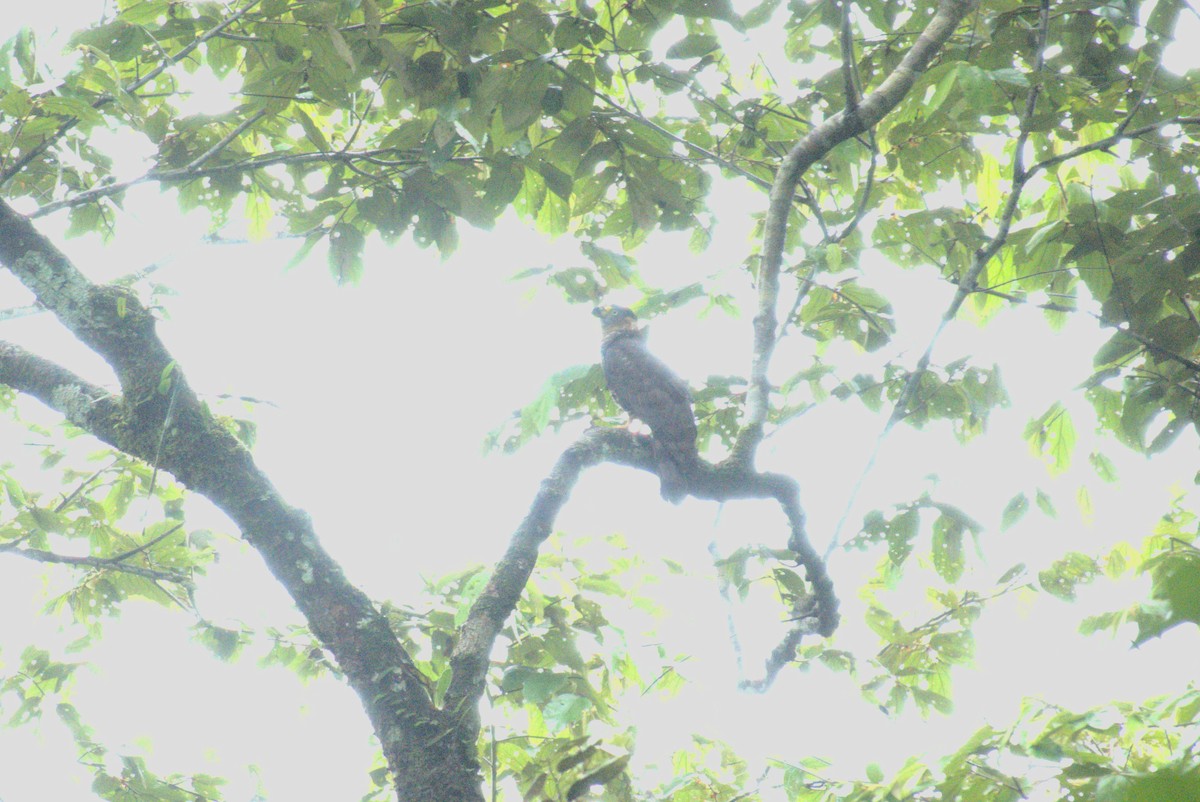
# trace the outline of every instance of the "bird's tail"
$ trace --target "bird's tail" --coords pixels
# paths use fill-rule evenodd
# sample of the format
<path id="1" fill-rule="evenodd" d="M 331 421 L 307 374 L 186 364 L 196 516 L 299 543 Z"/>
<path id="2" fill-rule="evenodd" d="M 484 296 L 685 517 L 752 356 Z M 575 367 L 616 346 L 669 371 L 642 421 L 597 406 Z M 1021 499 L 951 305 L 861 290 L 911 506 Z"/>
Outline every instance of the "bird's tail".
<path id="1" fill-rule="evenodd" d="M 698 461 L 694 443 L 688 448 L 682 444 L 668 443 L 655 439 L 653 445 L 660 481 L 660 496 L 673 504 L 679 504 L 688 494 L 691 483 L 690 478 Z"/>

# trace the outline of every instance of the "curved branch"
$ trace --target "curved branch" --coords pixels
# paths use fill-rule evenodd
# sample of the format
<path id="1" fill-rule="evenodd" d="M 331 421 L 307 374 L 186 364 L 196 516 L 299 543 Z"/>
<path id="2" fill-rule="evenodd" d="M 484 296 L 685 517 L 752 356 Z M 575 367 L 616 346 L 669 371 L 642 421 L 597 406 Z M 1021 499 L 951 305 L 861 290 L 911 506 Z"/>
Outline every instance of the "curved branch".
<path id="1" fill-rule="evenodd" d="M 553 531 L 554 521 L 584 470 L 606 461 L 656 473 L 657 463 L 648 437 L 636 435 L 624 429 L 591 429 L 562 453 L 547 477 L 543 480 L 529 512 L 513 534 L 508 548 L 461 627 L 450 661 L 453 675 L 446 694 L 446 709 L 469 711 L 484 692 L 491 651 L 506 621 L 513 611 L 537 563 L 539 547 Z M 813 589 L 814 607 L 797 625 L 796 631 L 831 635 L 838 623 L 838 603 L 822 560 L 807 538 L 797 483 L 789 477 L 779 474 L 753 472 L 732 459 L 713 466 L 704 465 L 692 481 L 689 492 L 698 498 L 720 501 L 756 498 L 777 500 L 789 522 L 788 548 L 796 553 Z M 779 660 L 780 666 L 794 655 L 795 636 L 791 651 Z M 477 722 L 462 737 L 473 737 Z"/>
<path id="2" fill-rule="evenodd" d="M 750 461 L 762 437 L 767 416 L 770 387 L 767 374 L 776 341 L 779 283 L 789 211 L 796 188 L 807 169 L 839 144 L 871 128 L 898 105 L 915 84 L 920 75 L 974 5 L 974 0 L 941 0 L 933 17 L 894 71 L 855 107 L 844 109 L 813 129 L 790 150 L 780 166 L 771 189 L 758 277 L 758 306 L 754 321 L 754 341 L 746 419 L 734 450 L 740 459 Z"/>
<path id="3" fill-rule="evenodd" d="M 731 458 L 715 466 L 706 467 L 699 477 L 694 478 L 691 490 L 696 497 L 722 502 L 734 499 L 774 499 L 788 519 L 790 532 L 786 547 L 796 554 L 798 562 L 805 568 L 806 577 L 812 588 L 814 606 L 811 615 L 804 616 L 804 624 L 811 617 L 813 626 L 809 629 L 825 637 L 831 636 L 839 624 L 838 601 L 823 559 L 812 545 L 807 535 L 805 517 L 800 503 L 799 486 L 790 476 L 774 473 L 759 473 L 748 468 L 741 461 Z"/>
<path id="4" fill-rule="evenodd" d="M 611 429 L 591 429 L 564 451 L 540 486 L 529 511 L 512 536 L 509 545 L 460 629 L 450 660 L 452 678 L 445 697 L 445 706 L 451 710 L 468 708 L 484 694 L 490 654 L 504 623 L 514 610 L 536 564 L 539 547 L 553 531 L 553 524 L 583 471 L 606 460 L 617 461 L 616 454 L 621 447 L 629 448 L 630 432 Z M 643 467 L 652 468 L 653 462 L 648 457 Z"/>

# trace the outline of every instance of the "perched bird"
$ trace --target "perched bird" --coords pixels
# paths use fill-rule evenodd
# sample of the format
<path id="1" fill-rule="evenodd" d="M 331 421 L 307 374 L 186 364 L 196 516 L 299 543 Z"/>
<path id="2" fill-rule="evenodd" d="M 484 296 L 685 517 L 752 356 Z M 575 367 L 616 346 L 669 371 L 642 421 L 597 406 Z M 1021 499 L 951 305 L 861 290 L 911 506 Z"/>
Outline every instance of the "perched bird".
<path id="1" fill-rule="evenodd" d="M 689 389 L 684 381 L 646 349 L 646 331 L 638 327 L 636 315 L 628 308 L 610 305 L 593 308 L 593 314 L 601 320 L 603 336 L 601 348 L 602 364 L 608 388 L 619 405 L 632 416 L 651 428 L 653 449 L 660 479 L 660 492 L 663 498 L 673 503 L 679 503 L 688 494 L 689 478 L 699 463 L 696 442 L 697 432 Z"/>

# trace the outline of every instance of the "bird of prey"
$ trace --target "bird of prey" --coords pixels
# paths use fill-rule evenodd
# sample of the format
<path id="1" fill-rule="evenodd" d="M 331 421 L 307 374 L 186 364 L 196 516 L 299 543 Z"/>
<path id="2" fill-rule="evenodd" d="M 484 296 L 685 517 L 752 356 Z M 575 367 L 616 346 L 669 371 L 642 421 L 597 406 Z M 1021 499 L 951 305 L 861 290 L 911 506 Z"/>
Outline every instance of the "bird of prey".
<path id="1" fill-rule="evenodd" d="M 638 327 L 636 315 L 629 308 L 608 305 L 595 307 L 592 312 L 602 323 L 602 364 L 608 388 L 619 405 L 634 417 L 650 427 L 662 498 L 677 504 L 688 494 L 689 478 L 699 463 L 696 442 L 697 430 L 692 408 L 692 399 L 686 383 L 646 349 L 646 331 Z"/>

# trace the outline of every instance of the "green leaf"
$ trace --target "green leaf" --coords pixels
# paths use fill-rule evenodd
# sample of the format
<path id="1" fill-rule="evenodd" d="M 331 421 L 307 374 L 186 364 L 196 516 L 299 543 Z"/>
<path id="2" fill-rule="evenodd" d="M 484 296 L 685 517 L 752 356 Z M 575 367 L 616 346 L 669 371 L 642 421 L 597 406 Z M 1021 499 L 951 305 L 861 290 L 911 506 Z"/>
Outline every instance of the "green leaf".
<path id="1" fill-rule="evenodd" d="M 170 360 L 162 370 L 160 374 L 157 391 L 161 395 L 167 395 L 171 387 L 173 373 L 179 364 L 174 360 Z"/>
<path id="2" fill-rule="evenodd" d="M 1025 493 L 1020 493 L 1012 498 L 1005 507 L 1002 513 L 1001 530 L 1006 530 L 1022 519 L 1029 508 L 1029 499 Z"/>
<path id="3" fill-rule="evenodd" d="M 240 652 L 244 644 L 242 634 L 238 631 L 204 623 L 195 626 L 193 630 L 199 642 L 208 648 L 219 658 L 224 661 L 232 661 Z"/>
<path id="4" fill-rule="evenodd" d="M 582 798 L 594 789 L 606 785 L 621 776 L 626 769 L 631 756 L 627 754 L 610 760 L 591 770 L 582 777 L 571 784 L 566 795 L 567 800 L 574 800 Z"/>
<path id="5" fill-rule="evenodd" d="M 866 616 L 867 625 L 885 641 L 891 643 L 904 642 L 907 638 L 907 633 L 902 625 L 892 614 L 880 607 L 873 606 L 868 609 Z"/>
<path id="6" fill-rule="evenodd" d="M 666 57 L 672 59 L 689 59 L 702 57 L 720 48 L 720 41 L 717 36 L 706 34 L 689 34 L 689 35 L 670 46 L 666 52 Z"/>
<path id="7" fill-rule="evenodd" d="M 1046 458 L 1053 473 L 1061 473 L 1070 466 L 1077 438 L 1076 431 L 1070 414 L 1061 403 L 1055 402 L 1043 415 L 1029 423 L 1024 432 L 1033 453 Z"/>
<path id="8" fill-rule="evenodd" d="M 581 721 L 586 713 L 593 708 L 592 702 L 586 698 L 573 693 L 565 693 L 557 696 L 552 699 L 544 706 L 542 711 L 548 728 L 552 732 L 558 732 L 564 730 Z"/>
<path id="9" fill-rule="evenodd" d="M 356 64 L 353 53 L 349 45 L 339 30 L 330 23 L 326 23 L 325 29 L 334 50 L 337 54 L 346 64 L 352 70 L 356 69 Z"/>
<path id="10" fill-rule="evenodd" d="M 27 498 L 22 487 L 13 477 L 6 475 L 4 478 L 6 493 L 10 502 L 14 507 L 21 508 L 27 504 Z"/>
<path id="11" fill-rule="evenodd" d="M 505 130 L 511 132 L 522 131 L 542 115 L 543 98 L 549 85 L 550 76 L 547 68 L 543 64 L 523 68 L 516 79 L 508 88 L 500 103 L 501 116 Z"/>
<path id="12" fill-rule="evenodd" d="M 1118 481 L 1118 477 L 1115 466 L 1111 460 L 1106 456 L 1098 451 L 1093 451 L 1089 456 L 1089 462 L 1093 468 L 1097 476 L 1103 481 L 1109 483 L 1114 483 Z"/>
<path id="13" fill-rule="evenodd" d="M 301 107 L 297 104 L 292 108 L 292 113 L 300 123 L 309 141 L 315 146 L 318 151 L 327 152 L 331 150 L 330 146 L 324 134 L 308 113 Z"/>
<path id="14" fill-rule="evenodd" d="M 1057 517 L 1057 510 L 1050 496 L 1039 488 L 1036 494 L 1036 503 L 1038 507 L 1043 513 L 1049 517 Z"/>
<path id="15" fill-rule="evenodd" d="M 735 28 L 742 30 L 741 20 L 734 10 L 731 0 L 680 0 L 675 5 L 675 12 L 686 17 L 719 19 L 733 24 Z"/>
<path id="16" fill-rule="evenodd" d="M 965 565 L 963 536 L 967 529 L 961 519 L 950 515 L 943 514 L 934 521 L 932 553 L 934 569 L 948 582 L 954 582 L 961 578 Z"/>
<path id="17" fill-rule="evenodd" d="M 1089 583 L 1101 573 L 1100 569 L 1095 559 L 1082 553 L 1072 552 L 1055 562 L 1051 567 L 1038 573 L 1039 585 L 1050 594 L 1068 601 L 1075 599 L 1075 590 L 1078 585 Z"/>
<path id="18" fill-rule="evenodd" d="M 1142 604 L 1137 618 L 1139 630 L 1134 645 L 1139 645 L 1182 623 L 1200 624 L 1200 553 L 1192 550 L 1181 550 L 1162 553 L 1147 561 L 1144 568 L 1152 576 L 1151 602 Z"/>
<path id="19" fill-rule="evenodd" d="M 1167 766 L 1151 773 L 1139 774 L 1123 774 L 1102 778 L 1097 785 L 1096 802 L 1177 802 L 1200 799 L 1200 769 L 1186 763 Z"/>
<path id="20" fill-rule="evenodd" d="M 776 10 L 781 4 L 782 0 L 763 0 L 743 16 L 742 19 L 746 28 L 751 28 L 758 27 L 770 21 Z"/>
<path id="21" fill-rule="evenodd" d="M 245 191 L 245 216 L 247 223 L 247 235 L 250 240 L 256 242 L 264 240 L 269 234 L 269 224 L 273 216 L 269 198 L 260 187 L 255 186 Z"/>
<path id="22" fill-rule="evenodd" d="M 567 685 L 569 681 L 566 676 L 547 671 L 535 671 L 526 675 L 522 686 L 522 690 L 527 701 L 540 706 L 549 701 L 556 693 Z"/>

